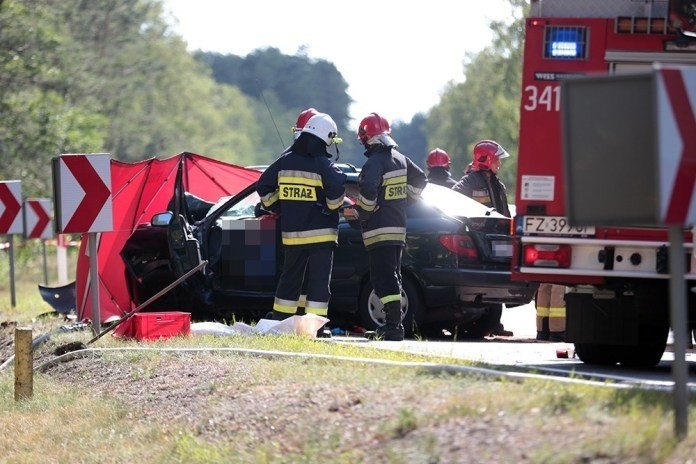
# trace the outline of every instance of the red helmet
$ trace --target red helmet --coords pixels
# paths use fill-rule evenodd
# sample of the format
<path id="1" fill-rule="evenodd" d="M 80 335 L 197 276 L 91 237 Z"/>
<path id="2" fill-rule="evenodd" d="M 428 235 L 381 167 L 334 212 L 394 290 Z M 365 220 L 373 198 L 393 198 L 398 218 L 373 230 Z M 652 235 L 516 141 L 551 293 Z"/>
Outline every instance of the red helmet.
<path id="1" fill-rule="evenodd" d="M 298 115 L 295 127 L 292 128 L 293 132 L 294 139 L 298 138 L 302 130 L 305 126 L 308 120 L 319 113 L 316 109 L 312 107 L 307 109 L 303 111 Z"/>
<path id="2" fill-rule="evenodd" d="M 493 163 L 496 159 L 509 157 L 510 155 L 496 142 L 489 140 L 484 140 L 479 142 L 474 146 L 472 167 L 475 169 L 484 170 L 490 170 Z"/>
<path id="3" fill-rule="evenodd" d="M 449 169 L 450 165 L 450 158 L 447 152 L 439 148 L 436 148 L 429 153 L 427 157 L 426 162 L 428 169 L 435 167 L 443 167 Z"/>
<path id="4" fill-rule="evenodd" d="M 358 138 L 362 144 L 366 147 L 372 144 L 380 143 L 387 146 L 396 146 L 397 144 L 390 135 L 391 131 L 389 123 L 385 118 L 374 112 L 362 119 L 357 129 Z"/>

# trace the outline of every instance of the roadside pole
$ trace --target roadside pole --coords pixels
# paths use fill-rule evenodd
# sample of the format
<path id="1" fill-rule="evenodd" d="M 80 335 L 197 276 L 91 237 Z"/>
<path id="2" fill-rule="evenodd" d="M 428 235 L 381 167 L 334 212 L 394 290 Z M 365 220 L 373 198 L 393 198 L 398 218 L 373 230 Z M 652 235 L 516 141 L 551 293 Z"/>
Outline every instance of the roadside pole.
<path id="1" fill-rule="evenodd" d="M 686 311 L 686 297 L 685 264 L 682 227 L 673 225 L 669 227 L 670 249 L 669 255 L 670 277 L 670 308 L 674 342 L 673 346 L 674 356 L 672 367 L 672 373 L 674 384 L 673 398 L 674 402 L 674 423 L 676 436 L 681 439 L 687 435 L 688 427 L 688 369 L 686 361 L 686 339 L 688 332 L 688 323 Z"/>
<path id="2" fill-rule="evenodd" d="M 42 247 L 43 265 L 44 285 L 48 285 L 48 271 L 47 256 L 46 245 L 46 241 L 45 239 L 41 239 Z"/>
<path id="3" fill-rule="evenodd" d="M 10 291 L 11 297 L 11 307 L 16 307 L 15 279 L 15 271 L 14 248 L 14 242 L 13 235 L 9 235 L 9 246 L 8 250 L 9 262 Z"/>
<path id="4" fill-rule="evenodd" d="M 89 272 L 90 278 L 90 295 L 92 323 L 92 329 L 95 335 L 100 334 L 100 290 L 98 269 L 97 248 L 97 233 L 87 233 L 88 239 L 89 260 L 90 266 Z"/>
<path id="5" fill-rule="evenodd" d="M 68 284 L 67 269 L 67 253 L 66 240 L 65 235 L 59 234 L 57 237 L 57 241 L 56 256 L 57 266 L 58 286 L 62 286 Z"/>

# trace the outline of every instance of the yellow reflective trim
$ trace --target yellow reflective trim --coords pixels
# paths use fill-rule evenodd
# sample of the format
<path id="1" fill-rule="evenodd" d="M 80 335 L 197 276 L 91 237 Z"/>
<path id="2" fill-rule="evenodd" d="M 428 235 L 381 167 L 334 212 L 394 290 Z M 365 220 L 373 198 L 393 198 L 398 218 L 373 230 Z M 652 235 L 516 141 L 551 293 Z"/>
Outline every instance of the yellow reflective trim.
<path id="1" fill-rule="evenodd" d="M 406 184 L 407 182 L 407 177 L 404 175 L 400 175 L 400 176 L 388 178 L 384 178 L 382 184 L 384 186 L 398 184 Z"/>
<path id="2" fill-rule="evenodd" d="M 275 190 L 275 191 L 268 194 L 262 197 L 261 198 L 262 202 L 264 206 L 268 207 L 272 205 L 278 201 L 279 195 L 278 190 Z"/>
<path id="3" fill-rule="evenodd" d="M 316 179 L 301 177 L 294 177 L 280 176 L 278 179 L 279 184 L 281 183 L 286 184 L 299 185 L 303 185 L 319 187 L 323 186 L 321 179 L 322 178 Z"/>
<path id="4" fill-rule="evenodd" d="M 363 238 L 369 238 L 380 235 L 385 234 L 401 234 L 406 235 L 406 228 L 402 227 L 381 227 L 373 230 L 367 231 L 362 234 Z"/>
<path id="5" fill-rule="evenodd" d="M 401 299 L 401 295 L 399 294 L 394 294 L 390 295 L 387 295 L 379 299 L 384 304 L 391 303 L 389 302 L 400 301 Z"/>
<path id="6" fill-rule="evenodd" d="M 331 199 L 327 198 L 326 201 L 328 207 L 332 210 L 338 209 L 342 205 L 344 201 L 345 195 L 340 195 L 342 196 L 336 199 Z"/>
<path id="7" fill-rule="evenodd" d="M 407 169 L 403 168 L 404 169 L 399 169 L 393 170 L 388 172 L 383 175 L 383 180 L 392 178 L 401 177 L 407 176 Z"/>
<path id="8" fill-rule="evenodd" d="M 308 301 L 305 308 L 307 313 L 316 314 L 316 315 L 325 316 L 328 314 L 328 302 L 324 302 Z"/>
<path id="9" fill-rule="evenodd" d="M 564 306 L 562 307 L 553 307 L 549 308 L 549 317 L 565 318 L 566 316 L 566 307 Z"/>
<path id="10" fill-rule="evenodd" d="M 408 185 L 408 193 L 409 197 L 413 198 L 417 198 L 421 196 L 423 189 Z"/>
<path id="11" fill-rule="evenodd" d="M 367 246 L 380 242 L 387 241 L 396 241 L 405 242 L 405 234 L 383 234 L 370 238 L 364 239 L 363 242 Z"/>
<path id="12" fill-rule="evenodd" d="M 546 307 L 537 307 L 536 310 L 536 316 L 539 317 L 549 317 L 550 312 L 550 308 Z"/>
<path id="13" fill-rule="evenodd" d="M 404 182 L 400 184 L 390 185 L 385 188 L 385 192 L 384 196 L 385 200 L 393 200 L 406 199 L 408 195 L 408 191 L 407 186 Z"/>
<path id="14" fill-rule="evenodd" d="M 376 202 L 373 201 L 368 203 L 365 202 L 370 200 L 366 200 L 361 196 L 357 198 L 357 203 L 359 207 L 366 211 L 372 211 L 374 210 L 376 206 Z"/>
<path id="15" fill-rule="evenodd" d="M 325 318 L 328 314 L 328 309 L 311 308 L 307 308 L 305 312 L 313 314 L 320 316 L 324 316 Z"/>
<path id="16" fill-rule="evenodd" d="M 321 229 L 315 229 L 303 231 L 287 231 L 282 233 L 283 237 L 288 238 L 304 238 L 320 236 L 331 235 L 338 235 L 338 229 L 332 228 L 323 228 Z"/>
<path id="17" fill-rule="evenodd" d="M 297 302 L 293 302 L 293 301 L 276 298 L 273 306 L 273 310 L 283 313 L 290 314 L 295 314 L 297 310 Z"/>
<path id="18" fill-rule="evenodd" d="M 317 200 L 316 188 L 303 185 L 294 185 L 280 184 L 280 192 L 279 196 L 280 200 L 297 201 L 307 201 L 316 202 Z"/>
<path id="19" fill-rule="evenodd" d="M 281 242 L 285 245 L 300 245 L 318 243 L 333 242 L 337 242 L 337 234 L 333 235 L 323 235 L 307 237 L 283 237 Z"/>

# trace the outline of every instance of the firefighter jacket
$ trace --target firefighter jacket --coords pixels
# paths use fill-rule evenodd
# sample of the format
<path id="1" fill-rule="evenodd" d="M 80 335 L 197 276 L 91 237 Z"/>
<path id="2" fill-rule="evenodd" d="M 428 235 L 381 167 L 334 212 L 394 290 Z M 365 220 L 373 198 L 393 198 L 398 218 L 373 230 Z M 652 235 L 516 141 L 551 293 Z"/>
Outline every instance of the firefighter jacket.
<path id="1" fill-rule="evenodd" d="M 495 208 L 501 214 L 510 218 L 510 213 L 508 205 L 505 186 L 496 175 L 489 171 L 472 171 L 463 176 L 460 180 L 452 189 L 470 197 L 486 206 Z"/>
<path id="2" fill-rule="evenodd" d="M 265 208 L 270 211 L 280 212 L 280 223 L 283 245 L 308 247 L 323 246 L 336 246 L 338 235 L 338 210 L 343 205 L 346 175 L 330 160 L 324 143 L 320 138 L 308 133 L 303 133 L 290 148 L 281 154 L 279 158 L 268 167 L 257 181 L 257 191 Z"/>
<path id="3" fill-rule="evenodd" d="M 368 158 L 359 175 L 359 194 L 357 200 L 357 209 L 361 223 L 363 242 L 367 249 L 385 245 L 404 245 L 406 236 L 406 208 L 409 202 L 420 197 L 421 193 L 427 182 L 424 172 L 407 157 L 391 147 L 378 144 L 369 147 L 365 154 Z"/>
<path id="4" fill-rule="evenodd" d="M 427 178 L 429 184 L 430 183 L 440 185 L 448 188 L 452 188 L 457 182 L 456 180 L 452 178 L 450 172 L 447 168 L 437 166 L 430 168 Z"/>

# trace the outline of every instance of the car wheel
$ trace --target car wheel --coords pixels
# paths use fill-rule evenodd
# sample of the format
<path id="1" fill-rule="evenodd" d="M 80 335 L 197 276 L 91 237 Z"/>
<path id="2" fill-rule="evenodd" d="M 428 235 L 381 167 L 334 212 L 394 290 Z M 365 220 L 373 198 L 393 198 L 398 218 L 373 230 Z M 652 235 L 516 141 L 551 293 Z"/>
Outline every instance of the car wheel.
<path id="1" fill-rule="evenodd" d="M 385 319 L 384 306 L 375 293 L 371 283 L 367 282 L 362 288 L 359 301 L 359 316 L 362 327 L 370 331 L 375 330 L 376 328 L 385 324 Z M 412 337 L 414 333 L 414 328 L 418 320 L 422 310 L 422 301 L 417 286 L 409 279 L 404 277 L 402 280 L 402 288 L 401 299 L 404 331 L 406 337 Z"/>
<path id="2" fill-rule="evenodd" d="M 455 338 L 464 339 L 481 339 L 491 334 L 498 327 L 502 313 L 502 304 L 490 304 L 487 307 L 485 312 L 479 318 L 469 322 L 457 325 L 453 334 Z"/>

